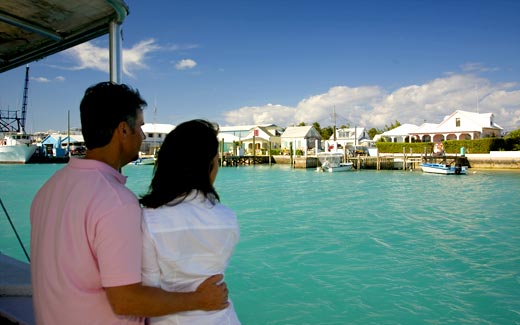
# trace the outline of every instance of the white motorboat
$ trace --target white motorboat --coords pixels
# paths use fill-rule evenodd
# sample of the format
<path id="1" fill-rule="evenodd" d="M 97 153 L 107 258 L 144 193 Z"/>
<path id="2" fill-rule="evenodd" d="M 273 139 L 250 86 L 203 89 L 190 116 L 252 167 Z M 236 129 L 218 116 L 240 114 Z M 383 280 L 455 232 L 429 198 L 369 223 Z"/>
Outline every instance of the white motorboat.
<path id="1" fill-rule="evenodd" d="M 317 171 L 334 172 L 347 171 L 352 170 L 353 166 L 353 162 L 344 162 L 343 159 L 344 158 L 343 154 L 339 153 L 324 152 L 322 153 L 318 153 L 318 158 L 321 164 L 322 165 L 317 167 Z"/>
<path id="2" fill-rule="evenodd" d="M 465 166 L 461 166 L 460 164 L 452 165 L 432 163 L 424 163 L 420 165 L 420 166 L 423 172 L 428 173 L 440 174 L 449 175 L 463 175 L 467 174 L 467 167 Z"/>
<path id="3" fill-rule="evenodd" d="M 134 161 L 129 163 L 129 164 L 136 165 L 154 165 L 156 160 L 155 157 L 141 157 Z"/>

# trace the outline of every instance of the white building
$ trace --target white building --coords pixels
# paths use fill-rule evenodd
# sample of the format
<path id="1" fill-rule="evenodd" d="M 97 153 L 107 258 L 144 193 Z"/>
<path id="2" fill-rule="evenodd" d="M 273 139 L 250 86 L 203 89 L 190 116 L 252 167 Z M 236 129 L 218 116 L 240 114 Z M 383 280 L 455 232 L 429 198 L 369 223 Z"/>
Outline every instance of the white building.
<path id="1" fill-rule="evenodd" d="M 385 132 L 380 136 L 390 142 L 410 142 L 414 141 L 421 142 L 433 142 L 438 143 L 445 140 L 472 140 L 490 137 L 498 137 L 502 135 L 502 128 L 494 122 L 494 115 L 491 113 L 483 113 L 483 114 L 457 110 L 450 115 L 446 116 L 442 122 L 438 124 L 430 123 L 425 123 L 419 126 L 411 124 L 405 124 L 391 130 Z"/>
<path id="2" fill-rule="evenodd" d="M 174 125 L 170 124 L 145 123 L 141 128 L 146 137 L 143 141 L 140 151 L 146 154 L 154 154 L 157 150 L 162 144 L 167 134 L 171 132 L 175 127 Z"/>
<path id="3" fill-rule="evenodd" d="M 494 122 L 494 115 L 491 113 L 483 113 L 483 114 L 457 110 L 450 115 L 445 117 L 443 121 L 437 125 L 433 124 L 423 124 L 416 131 L 409 133 L 417 140 L 423 142 L 440 142 L 446 140 L 473 140 L 490 137 L 498 137 L 502 135 L 502 128 Z"/>
<path id="4" fill-rule="evenodd" d="M 340 128 L 336 129 L 336 135 L 334 140 L 334 134 L 330 136 L 329 143 L 326 143 L 326 147 L 328 147 L 331 141 L 336 141 L 338 145 L 341 145 L 341 147 L 352 146 L 356 146 L 360 145 L 363 140 L 370 140 L 370 136 L 365 128 L 357 127 L 355 128 Z"/>
<path id="5" fill-rule="evenodd" d="M 412 124 L 402 124 L 400 126 L 385 132 L 380 135 L 380 137 L 385 139 L 388 142 L 411 142 L 411 140 L 410 133 L 415 132 L 419 127 L 419 126 Z M 374 137 L 374 140 L 377 140 L 379 138 Z"/>
<path id="6" fill-rule="evenodd" d="M 281 149 L 285 152 L 289 152 L 290 148 L 292 148 L 294 153 L 298 150 L 300 150 L 306 155 L 308 150 L 315 150 L 316 146 L 321 140 L 321 136 L 317 130 L 312 126 L 295 126 L 293 127 L 288 127 L 281 136 Z"/>
<path id="7" fill-rule="evenodd" d="M 281 149 L 281 133 L 275 129 L 271 129 L 271 132 L 267 127 L 257 126 L 252 128 L 245 138 L 242 139 L 243 146 L 246 150 L 246 154 L 253 154 L 253 147 L 255 150 L 255 155 L 264 155 L 268 154 L 269 149 Z"/>
<path id="8" fill-rule="evenodd" d="M 245 151 L 249 151 L 252 155 L 253 141 L 253 136 L 255 136 L 255 146 L 257 150 L 268 149 L 269 147 L 269 142 L 272 142 L 271 149 L 280 148 L 280 136 L 285 129 L 274 124 L 266 124 L 264 125 L 249 125 L 227 126 L 219 126 L 219 130 L 218 139 L 222 142 L 224 147 L 223 151 L 226 152 L 238 155 L 243 155 Z M 255 134 L 255 129 L 256 131 L 256 137 Z"/>

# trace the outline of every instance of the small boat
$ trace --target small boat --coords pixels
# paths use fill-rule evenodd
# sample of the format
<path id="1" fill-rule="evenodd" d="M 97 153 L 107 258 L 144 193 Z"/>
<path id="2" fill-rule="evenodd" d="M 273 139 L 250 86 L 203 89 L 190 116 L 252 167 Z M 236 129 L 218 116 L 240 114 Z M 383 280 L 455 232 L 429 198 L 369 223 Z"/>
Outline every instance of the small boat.
<path id="1" fill-rule="evenodd" d="M 343 154 L 337 153 L 324 152 L 322 153 L 318 153 L 318 158 L 322 165 L 317 167 L 317 171 L 332 172 L 336 172 L 347 171 L 352 170 L 353 166 L 353 162 L 343 162 Z"/>
<path id="2" fill-rule="evenodd" d="M 423 172 L 427 173 L 431 173 L 449 175 L 463 175 L 467 174 L 467 167 L 465 166 L 461 166 L 460 164 L 452 165 L 432 163 L 424 163 L 420 165 L 420 166 Z"/>
<path id="3" fill-rule="evenodd" d="M 154 165 L 155 163 L 155 157 L 141 157 L 137 159 L 129 163 L 129 164 L 134 165 Z"/>

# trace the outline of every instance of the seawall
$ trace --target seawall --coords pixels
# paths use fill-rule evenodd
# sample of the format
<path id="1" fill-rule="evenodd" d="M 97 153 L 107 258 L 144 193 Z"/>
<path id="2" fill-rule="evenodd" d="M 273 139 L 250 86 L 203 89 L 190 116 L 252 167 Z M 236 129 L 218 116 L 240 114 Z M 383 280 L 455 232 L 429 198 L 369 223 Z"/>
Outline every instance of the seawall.
<path id="1" fill-rule="evenodd" d="M 493 151 L 488 154 L 466 154 L 465 157 L 467 159 L 470 168 L 499 169 L 520 169 L 520 151 Z M 317 165 L 317 159 L 314 157 L 296 157 L 293 162 L 295 168 L 315 168 Z M 384 156 L 380 156 L 381 169 L 403 169 L 395 166 L 395 161 L 400 160 L 402 161 L 402 155 L 393 155 L 389 158 Z M 371 157 L 361 158 L 361 169 L 376 169 L 375 165 L 376 157 L 369 156 Z M 291 160 L 289 156 L 273 156 L 273 162 L 280 164 L 290 164 Z M 355 169 L 358 169 L 356 164 L 357 160 L 355 158 L 351 159 L 355 164 Z M 386 161 L 389 159 L 393 161 Z M 420 156 L 414 157 L 419 158 Z"/>
<path id="2" fill-rule="evenodd" d="M 520 169 L 520 151 L 493 151 L 488 154 L 466 154 L 466 156 L 470 165 L 470 168 L 479 168 L 502 169 Z"/>
<path id="3" fill-rule="evenodd" d="M 447 156 L 449 162 L 458 159 L 466 160 L 470 168 L 499 169 L 520 169 L 520 151 L 493 151 L 488 154 L 467 154 L 463 157 L 456 155 Z M 225 156 L 223 166 L 231 166 L 274 163 L 273 164 L 292 164 L 296 168 L 315 168 L 320 164 L 315 156 L 299 156 L 291 158 L 289 155 L 276 155 L 271 157 L 271 161 L 268 156 L 258 156 L 254 157 L 250 156 Z M 402 169 L 403 154 L 381 154 L 379 158 L 372 156 L 350 158 L 349 160 L 353 162 L 355 169 L 377 169 L 377 162 L 379 159 L 379 169 Z M 421 155 L 407 155 L 407 164 L 413 164 L 414 168 L 418 168 L 419 163 L 425 158 Z M 429 159 L 434 159 L 434 162 L 440 162 L 443 157 L 429 157 Z"/>

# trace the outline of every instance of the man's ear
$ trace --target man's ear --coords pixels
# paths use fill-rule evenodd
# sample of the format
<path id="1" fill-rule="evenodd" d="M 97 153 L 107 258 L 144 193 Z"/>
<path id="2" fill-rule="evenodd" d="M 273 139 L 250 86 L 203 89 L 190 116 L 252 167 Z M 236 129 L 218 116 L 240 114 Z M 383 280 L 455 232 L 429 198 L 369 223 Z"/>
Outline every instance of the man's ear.
<path id="1" fill-rule="evenodd" d="M 121 121 L 118 127 L 119 131 L 124 135 L 126 135 L 129 131 L 129 126 L 127 122 L 123 121 L 122 123 Z"/>
<path id="2" fill-rule="evenodd" d="M 123 121 L 124 122 L 120 122 L 116 130 L 117 136 L 121 139 L 125 139 L 129 132 L 129 127 L 127 123 Z"/>

